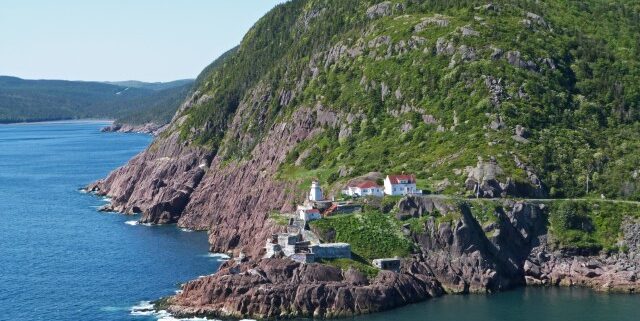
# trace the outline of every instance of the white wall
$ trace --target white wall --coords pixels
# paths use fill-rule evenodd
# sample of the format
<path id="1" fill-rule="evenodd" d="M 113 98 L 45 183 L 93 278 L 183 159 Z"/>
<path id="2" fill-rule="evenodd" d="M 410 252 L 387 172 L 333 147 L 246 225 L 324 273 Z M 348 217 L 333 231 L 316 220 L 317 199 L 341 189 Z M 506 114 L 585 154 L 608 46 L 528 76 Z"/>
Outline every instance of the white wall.
<path id="1" fill-rule="evenodd" d="M 385 184 L 384 193 L 388 195 L 403 195 L 421 193 L 421 191 L 417 190 L 416 185 L 417 184 L 398 184 L 392 185 L 390 181 L 387 177 L 384 182 Z"/>

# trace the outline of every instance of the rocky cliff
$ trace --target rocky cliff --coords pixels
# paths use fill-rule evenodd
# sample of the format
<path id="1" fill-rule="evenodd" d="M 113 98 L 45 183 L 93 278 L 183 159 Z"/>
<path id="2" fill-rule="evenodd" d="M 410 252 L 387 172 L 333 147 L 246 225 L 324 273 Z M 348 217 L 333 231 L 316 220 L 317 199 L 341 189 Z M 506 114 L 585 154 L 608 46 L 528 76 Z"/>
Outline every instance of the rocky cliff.
<path id="1" fill-rule="evenodd" d="M 255 263 L 228 263 L 215 275 L 201 278 L 184 285 L 180 294 L 169 299 L 165 306 L 171 313 L 181 316 L 191 316 L 272 318 L 281 317 L 342 317 L 385 310 L 406 304 L 418 302 L 443 294 L 443 290 L 425 265 L 415 261 L 406 261 L 402 273 L 383 271 L 375 279 L 369 280 L 363 275 L 355 270 L 342 271 L 336 268 L 318 264 L 303 264 L 284 259 L 265 259 Z"/>
<path id="2" fill-rule="evenodd" d="M 640 232 L 637 221 L 629 222 L 624 231 L 625 242 L 631 247 L 626 254 L 588 256 L 551 249 L 547 241 L 547 209 L 544 205 L 523 202 L 505 201 L 495 209 L 495 221 L 481 223 L 472 212 L 470 203 L 452 207 L 449 202 L 428 197 L 408 197 L 399 202 L 400 210 L 413 216 L 428 218 L 421 229 L 412 231 L 411 236 L 416 243 L 416 252 L 403 260 L 400 272 L 382 271 L 372 280 L 355 270 L 343 270 L 320 264 L 303 264 L 284 259 L 267 259 L 238 262 L 232 260 L 226 263 L 218 273 L 184 284 L 180 293 L 163 302 L 162 308 L 180 316 L 196 316 L 252 318 L 299 317 L 340 317 L 380 311 L 424 300 L 447 293 L 485 293 L 501 291 L 524 285 L 537 286 L 551 285 L 586 286 L 600 291 L 634 293 L 640 288 L 637 251 Z M 454 217 L 459 214 L 459 218 L 439 222 L 432 216 L 435 212 L 444 213 L 445 217 Z"/>
<path id="3" fill-rule="evenodd" d="M 398 203 L 398 219 L 417 218 L 422 224 L 407 233 L 417 247 L 399 273 L 383 272 L 376 279 L 364 281 L 360 275 L 320 265 L 301 265 L 283 260 L 259 260 L 265 238 L 284 228 L 268 218 L 272 211 L 291 211 L 304 197 L 307 179 L 318 178 L 334 192 L 347 182 L 370 172 L 415 172 L 424 188 L 457 198 L 554 197 L 602 196 L 632 199 L 640 198 L 638 116 L 634 86 L 637 68 L 618 68 L 620 63 L 636 62 L 638 47 L 618 51 L 611 43 L 627 43 L 627 36 L 639 34 L 632 7 L 600 0 L 590 0 L 578 5 L 561 1 L 531 2 L 505 1 L 498 4 L 470 5 L 470 1 L 441 1 L 295 0 L 278 6 L 254 25 L 239 46 L 199 75 L 195 90 L 148 149 L 88 189 L 113 198 L 105 210 L 141 214 L 141 222 L 208 230 L 211 251 L 247 253 L 250 262 L 226 266 L 220 273 L 187 283 L 182 294 L 169 299 L 169 309 L 179 314 L 227 316 L 339 316 L 383 310 L 441 294 L 500 291 L 527 284 L 580 284 L 607 289 L 635 290 L 637 233 L 631 218 L 637 216 L 637 209 L 622 226 L 629 251 L 586 253 L 569 251 L 549 241 L 549 209 L 538 204 L 506 201 L 487 216 L 475 213 L 472 205 L 449 204 L 442 199 L 416 198 Z M 597 236 L 610 243 L 615 227 L 604 236 L 598 231 L 577 231 L 592 243 Z M 617 12 L 615 22 L 598 12 Z M 594 19 L 602 22 L 600 30 L 588 28 Z"/>

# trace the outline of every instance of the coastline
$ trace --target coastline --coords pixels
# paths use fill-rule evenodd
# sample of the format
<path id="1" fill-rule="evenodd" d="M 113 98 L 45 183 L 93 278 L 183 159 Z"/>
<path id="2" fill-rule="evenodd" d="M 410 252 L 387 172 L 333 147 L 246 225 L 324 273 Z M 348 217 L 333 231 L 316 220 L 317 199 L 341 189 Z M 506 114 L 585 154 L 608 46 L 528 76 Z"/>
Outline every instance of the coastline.
<path id="1" fill-rule="evenodd" d="M 83 123 L 92 124 L 103 124 L 101 123 L 109 124 L 113 124 L 115 120 L 109 119 L 98 119 L 88 118 L 86 119 L 68 119 L 54 120 L 32 121 L 18 122 L 0 123 L 0 126 L 7 125 L 15 125 L 50 124 Z"/>

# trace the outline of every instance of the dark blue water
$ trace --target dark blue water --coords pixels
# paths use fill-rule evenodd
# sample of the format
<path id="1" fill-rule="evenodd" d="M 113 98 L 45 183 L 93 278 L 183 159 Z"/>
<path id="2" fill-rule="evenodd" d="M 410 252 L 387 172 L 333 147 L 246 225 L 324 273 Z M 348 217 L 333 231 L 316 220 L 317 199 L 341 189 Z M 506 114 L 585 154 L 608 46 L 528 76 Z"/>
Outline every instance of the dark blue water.
<path id="1" fill-rule="evenodd" d="M 174 227 L 152 227 L 127 225 L 136 217 L 98 213 L 95 209 L 105 203 L 99 198 L 78 192 L 79 188 L 121 165 L 149 144 L 150 136 L 130 134 L 101 134 L 98 129 L 105 124 L 91 122 L 58 123 L 0 126 L 0 320 L 154 320 L 158 317 L 131 315 L 130 308 L 142 301 L 151 300 L 174 293 L 179 283 L 215 271 L 220 263 L 216 258 L 208 256 L 206 234 L 182 231 Z M 640 296 L 598 294 L 585 289 L 524 289 L 493 295 L 447 296 L 387 312 L 348 319 L 354 321 L 408 321 L 425 320 L 448 321 L 499 321 L 506 320 L 535 321 L 624 321 L 639 320 Z"/>
<path id="2" fill-rule="evenodd" d="M 375 314 L 353 318 L 348 321 L 425 321 L 429 320 L 440 321 L 639 321 L 640 296 L 598 293 L 582 288 L 528 288 L 491 295 L 450 295 L 379 314 Z"/>
<path id="3" fill-rule="evenodd" d="M 105 204 L 103 199 L 77 191 L 85 184 L 103 177 L 146 147 L 152 139 L 147 135 L 125 134 L 103 134 L 98 131 L 105 123 L 87 122 L 0 125 L 0 320 L 143 320 L 151 318 L 130 315 L 130 308 L 141 301 L 154 299 L 174 293 L 179 283 L 216 271 L 218 260 L 208 256 L 206 234 L 182 231 L 174 227 L 131 226 L 124 223 L 137 218 L 123 215 L 98 213 L 95 208 Z"/>

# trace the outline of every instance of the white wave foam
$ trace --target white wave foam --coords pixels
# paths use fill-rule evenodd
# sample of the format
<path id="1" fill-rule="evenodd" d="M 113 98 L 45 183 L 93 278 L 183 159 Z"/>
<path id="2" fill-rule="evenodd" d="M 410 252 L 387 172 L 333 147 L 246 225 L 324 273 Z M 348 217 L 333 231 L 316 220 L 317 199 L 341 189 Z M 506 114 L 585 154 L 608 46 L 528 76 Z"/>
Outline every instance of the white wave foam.
<path id="1" fill-rule="evenodd" d="M 133 226 L 135 226 L 139 224 L 139 222 L 135 220 L 130 220 L 132 221 L 126 221 L 125 224 Z"/>
<path id="2" fill-rule="evenodd" d="M 231 257 L 225 254 L 219 253 L 209 253 L 205 255 L 206 257 L 219 259 L 223 260 L 227 260 Z"/>
<path id="3" fill-rule="evenodd" d="M 154 305 L 149 301 L 142 301 L 137 305 L 131 307 L 130 312 L 131 315 L 140 316 L 148 316 L 153 315 L 155 314 Z"/>
<path id="4" fill-rule="evenodd" d="M 141 301 L 140 304 L 131 308 L 131 315 L 138 316 L 152 316 L 156 317 L 158 321 L 211 321 L 217 319 L 199 318 L 195 317 L 191 318 L 177 318 L 171 315 L 171 314 L 164 310 L 157 311 L 153 310 L 153 305 L 148 301 Z"/>
<path id="5" fill-rule="evenodd" d="M 184 232 L 193 232 L 195 231 L 187 228 L 181 228 L 181 231 Z"/>

